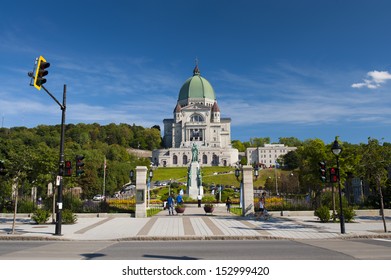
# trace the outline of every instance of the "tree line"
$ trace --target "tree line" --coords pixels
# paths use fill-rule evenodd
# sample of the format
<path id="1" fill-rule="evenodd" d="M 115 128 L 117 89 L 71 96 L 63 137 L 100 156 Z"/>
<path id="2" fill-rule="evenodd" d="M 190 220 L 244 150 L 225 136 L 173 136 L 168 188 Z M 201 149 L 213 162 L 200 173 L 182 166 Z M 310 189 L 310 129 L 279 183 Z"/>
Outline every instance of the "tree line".
<path id="1" fill-rule="evenodd" d="M 65 145 L 65 160 L 71 161 L 75 167 L 75 155 L 84 155 L 84 174 L 79 177 L 65 177 L 64 185 L 66 189 L 77 187 L 82 187 L 82 198 L 91 198 L 96 194 L 102 193 L 104 168 L 103 164 L 105 157 L 107 161 L 105 192 L 110 195 L 117 191 L 125 184 L 129 182 L 129 171 L 139 165 L 150 166 L 149 159 L 138 158 L 126 150 L 130 148 L 151 150 L 163 147 L 159 125 L 148 128 L 134 125 L 122 124 L 66 124 Z M 45 197 L 47 190 L 47 183 L 55 181 L 58 171 L 60 126 L 41 125 L 34 128 L 18 127 L 0 129 L 0 160 L 4 162 L 6 174 L 0 177 L 0 202 L 11 199 L 12 193 L 12 186 L 18 186 L 19 196 L 30 196 L 32 187 L 37 187 L 38 196 Z M 379 204 L 379 195 L 383 195 L 386 207 L 390 207 L 391 188 L 389 178 L 389 168 L 391 164 L 391 144 L 382 142 L 376 139 L 368 138 L 368 143 L 354 144 L 342 142 L 343 151 L 340 156 L 340 171 L 341 181 L 343 185 L 354 177 L 362 178 L 372 194 L 372 205 Z M 286 192 L 291 188 L 295 188 L 303 194 L 310 190 L 319 194 L 326 186 L 319 180 L 319 161 L 326 161 L 328 167 L 336 166 L 335 157 L 331 152 L 331 143 L 325 143 L 319 139 L 310 139 L 302 141 L 293 137 L 279 138 L 279 144 L 297 147 L 297 150 L 289 153 L 279 160 L 284 169 L 291 170 L 291 177 L 280 180 L 282 184 L 280 188 Z M 248 147 L 255 147 L 270 143 L 270 137 L 263 138 L 252 138 L 247 142 L 232 140 L 232 146 L 243 152 Z"/>
<path id="2" fill-rule="evenodd" d="M 161 138 L 159 125 L 151 128 L 145 128 L 140 126 L 124 124 L 111 124 L 105 125 L 80 123 L 82 124 L 67 124 L 65 131 L 65 161 L 71 161 L 74 175 L 76 166 L 75 155 L 84 155 L 84 174 L 79 177 L 64 177 L 65 190 L 75 187 L 82 187 L 82 198 L 90 198 L 94 195 L 102 193 L 104 169 L 103 165 L 105 157 L 107 162 L 105 189 L 108 194 L 113 194 L 120 187 L 129 182 L 129 171 L 139 165 L 149 166 L 149 159 L 138 158 L 127 151 L 128 148 L 151 150 L 161 147 Z M 13 191 L 11 186 L 17 186 L 19 196 L 30 196 L 32 187 L 37 187 L 38 196 L 45 197 L 47 192 L 47 186 L 50 181 L 54 183 L 59 169 L 60 126 L 40 125 L 34 128 L 18 127 L 0 129 L 0 160 L 4 162 L 5 173 L 0 179 L 0 203 L 10 199 Z"/>

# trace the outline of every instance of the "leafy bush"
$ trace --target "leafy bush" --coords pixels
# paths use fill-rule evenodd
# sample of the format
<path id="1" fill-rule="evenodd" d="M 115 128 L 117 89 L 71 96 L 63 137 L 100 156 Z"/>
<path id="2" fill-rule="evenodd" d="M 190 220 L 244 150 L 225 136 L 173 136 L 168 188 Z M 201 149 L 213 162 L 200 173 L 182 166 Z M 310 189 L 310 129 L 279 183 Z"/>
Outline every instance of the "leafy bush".
<path id="1" fill-rule="evenodd" d="M 72 224 L 76 223 L 77 219 L 76 213 L 75 215 L 70 209 L 66 209 L 62 211 L 62 222 L 65 224 Z"/>
<path id="2" fill-rule="evenodd" d="M 213 195 L 204 195 L 202 198 L 202 202 L 207 203 L 215 202 L 216 199 L 215 198 Z"/>
<path id="3" fill-rule="evenodd" d="M 37 224 L 43 224 L 47 222 L 48 221 L 51 214 L 48 210 L 40 209 L 38 209 L 33 213 L 32 218 Z"/>
<path id="4" fill-rule="evenodd" d="M 100 207 L 99 203 L 96 203 L 92 201 L 88 200 L 83 202 L 82 211 L 85 213 L 96 213 L 100 212 Z"/>
<path id="5" fill-rule="evenodd" d="M 34 210 L 34 204 L 31 200 L 27 200 L 23 199 L 18 202 L 18 213 L 32 213 Z"/>
<path id="6" fill-rule="evenodd" d="M 345 222 L 352 222 L 354 219 L 354 217 L 356 214 L 352 206 L 348 206 L 350 207 L 343 207 L 343 212 L 345 220 Z M 338 217 L 340 217 L 340 212 L 339 207 L 337 211 Z"/>
<path id="7" fill-rule="evenodd" d="M 322 223 L 325 223 L 329 221 L 330 219 L 330 212 L 329 207 L 324 205 L 315 210 L 314 215 L 318 217 Z"/>

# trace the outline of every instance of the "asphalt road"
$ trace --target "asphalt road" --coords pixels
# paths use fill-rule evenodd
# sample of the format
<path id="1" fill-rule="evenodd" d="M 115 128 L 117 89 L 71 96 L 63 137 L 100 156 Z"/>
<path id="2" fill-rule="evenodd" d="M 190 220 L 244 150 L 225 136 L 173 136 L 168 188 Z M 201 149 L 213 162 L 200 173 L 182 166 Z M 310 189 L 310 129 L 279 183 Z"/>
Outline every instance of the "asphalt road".
<path id="1" fill-rule="evenodd" d="M 200 241 L 95 241 L 18 241 L 4 240 L 0 241 L 0 260 L 130 260 L 250 260 L 352 260 L 356 259 L 371 260 L 391 260 L 391 239 L 352 239 L 348 240 L 338 239 L 329 239 L 327 240 L 276 240 Z"/>

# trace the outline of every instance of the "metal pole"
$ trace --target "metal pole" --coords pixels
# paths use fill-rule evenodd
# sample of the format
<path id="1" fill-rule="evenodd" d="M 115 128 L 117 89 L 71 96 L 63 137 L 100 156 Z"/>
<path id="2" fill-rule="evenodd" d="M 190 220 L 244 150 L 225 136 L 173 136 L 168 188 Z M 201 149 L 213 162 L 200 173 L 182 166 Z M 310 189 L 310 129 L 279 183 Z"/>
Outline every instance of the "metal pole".
<path id="1" fill-rule="evenodd" d="M 104 156 L 104 169 L 103 180 L 103 184 L 102 197 L 105 197 L 105 192 L 106 176 L 106 156 Z"/>
<path id="2" fill-rule="evenodd" d="M 340 178 L 340 174 L 338 174 L 338 179 L 339 197 L 340 215 L 340 224 L 341 234 L 345 234 L 345 224 L 343 211 L 342 196 L 341 187 Z M 336 156 L 337 164 L 337 168 L 339 173 L 339 158 L 340 157 Z"/>
<path id="3" fill-rule="evenodd" d="M 59 173 L 60 183 L 58 189 L 57 207 L 56 224 L 55 231 L 55 235 L 61 235 L 62 213 L 62 196 L 63 184 L 64 162 L 64 151 L 65 129 L 65 125 L 66 103 L 66 85 L 64 85 L 63 94 L 63 102 L 62 106 L 60 103 L 61 111 L 62 109 L 61 131 L 60 150 L 59 169 Z"/>
<path id="4" fill-rule="evenodd" d="M 274 171 L 275 175 L 275 183 L 276 195 L 279 196 L 278 186 L 277 177 L 277 172 L 276 163 L 275 166 L 275 170 L 274 168 L 275 172 Z"/>

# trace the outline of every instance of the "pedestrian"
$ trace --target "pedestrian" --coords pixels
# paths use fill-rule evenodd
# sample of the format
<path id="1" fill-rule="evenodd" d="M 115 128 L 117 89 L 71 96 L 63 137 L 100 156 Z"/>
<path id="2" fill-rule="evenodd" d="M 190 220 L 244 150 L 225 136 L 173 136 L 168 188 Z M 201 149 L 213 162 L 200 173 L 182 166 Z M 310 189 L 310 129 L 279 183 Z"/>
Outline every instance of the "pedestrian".
<path id="1" fill-rule="evenodd" d="M 202 196 L 200 194 L 197 196 L 198 204 L 199 209 L 201 206 Z"/>
<path id="2" fill-rule="evenodd" d="M 174 215 L 173 211 L 174 209 L 174 199 L 171 194 L 170 196 L 169 194 L 167 201 L 167 206 L 169 213 L 169 215 Z"/>
<path id="3" fill-rule="evenodd" d="M 179 205 L 183 204 L 183 199 L 181 194 L 177 194 L 179 195 L 176 197 L 176 203 Z"/>
<path id="4" fill-rule="evenodd" d="M 232 202 L 230 198 L 231 197 L 227 197 L 226 204 L 227 211 L 229 214 L 231 206 Z"/>
<path id="5" fill-rule="evenodd" d="M 259 211 L 256 217 L 256 219 L 258 219 L 262 216 L 264 216 L 265 209 L 266 193 L 267 192 L 263 192 L 261 198 L 259 200 Z"/>

